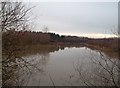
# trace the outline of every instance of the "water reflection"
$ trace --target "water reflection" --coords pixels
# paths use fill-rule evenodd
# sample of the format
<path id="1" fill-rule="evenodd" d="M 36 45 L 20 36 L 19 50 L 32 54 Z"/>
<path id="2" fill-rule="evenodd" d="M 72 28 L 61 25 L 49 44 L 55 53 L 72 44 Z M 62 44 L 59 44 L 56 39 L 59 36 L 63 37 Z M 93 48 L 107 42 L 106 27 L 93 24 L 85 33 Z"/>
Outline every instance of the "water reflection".
<path id="1" fill-rule="evenodd" d="M 117 66 L 118 59 L 113 59 L 109 57 L 103 53 L 99 52 L 95 50 L 92 50 L 86 47 L 80 47 L 82 46 L 76 47 L 64 47 L 58 46 L 60 47 L 49 48 L 47 47 L 43 49 L 39 49 L 39 48 L 33 50 L 33 49 L 26 51 L 23 53 L 21 55 L 24 60 L 19 62 L 19 59 L 17 60 L 19 63 L 20 64 L 15 72 L 15 78 L 13 85 L 26 86 L 70 86 L 99 86 L 117 85 L 118 77 L 119 73 L 118 72 L 119 68 Z M 26 62 L 26 63 L 23 62 L 27 61 Z"/>

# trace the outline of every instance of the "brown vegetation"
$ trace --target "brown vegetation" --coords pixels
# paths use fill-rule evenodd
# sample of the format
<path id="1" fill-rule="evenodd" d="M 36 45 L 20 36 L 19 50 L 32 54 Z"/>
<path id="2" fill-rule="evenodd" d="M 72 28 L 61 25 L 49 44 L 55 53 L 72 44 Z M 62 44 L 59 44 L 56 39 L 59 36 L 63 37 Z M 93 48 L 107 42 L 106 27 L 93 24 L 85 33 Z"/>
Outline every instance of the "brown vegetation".
<path id="1" fill-rule="evenodd" d="M 6 50 L 6 52 L 13 50 L 16 48 L 19 50 L 22 49 L 22 50 L 27 49 L 25 48 L 32 46 L 33 48 L 33 45 L 38 48 L 40 48 L 44 46 L 52 46 L 54 47 L 65 46 L 63 47 L 68 46 L 74 46 L 85 45 L 85 46 L 90 48 L 93 49 L 97 49 L 102 51 L 108 53 L 108 55 L 111 55 L 111 53 L 114 53 L 114 56 L 117 56 L 118 54 L 119 47 L 118 46 L 118 38 L 107 38 L 95 39 L 83 37 L 71 36 L 66 36 L 64 35 L 60 36 L 59 34 L 51 33 L 36 32 L 32 31 L 21 31 L 10 30 L 3 32 L 3 47 L 2 45 L 3 51 Z"/>
<path id="2" fill-rule="evenodd" d="M 2 29 L 2 65 L 3 85 L 11 85 L 11 83 L 9 82 L 12 77 L 13 77 L 14 71 L 17 67 L 17 65 L 20 65 L 21 67 L 21 64 L 17 63 L 17 58 L 19 61 L 21 60 L 25 63 L 24 64 L 27 68 L 26 63 L 26 61 L 23 61 L 24 60 L 20 57 L 21 51 L 24 53 L 22 54 L 27 53 L 22 51 L 27 50 L 33 50 L 33 52 L 35 52 L 34 50 L 42 50 L 42 53 L 45 49 L 49 49 L 49 51 L 55 51 L 53 50 L 61 46 L 75 45 L 79 44 L 78 45 L 84 44 L 88 46 L 97 48 L 98 49 L 111 50 L 117 52 L 119 51 L 117 43 L 117 38 L 99 39 L 92 39 L 84 37 L 70 36 L 61 35 L 53 33 L 46 33 L 30 31 L 26 31 L 28 27 L 26 16 L 26 15 L 29 10 L 30 9 L 26 10 L 22 4 L 23 3 L 15 3 L 7 2 L 4 2 L 0 3 L 2 8 L 0 12 L 0 17 L 1 23 L 0 25 Z M 46 30 L 47 32 L 47 29 Z M 53 48 L 50 48 L 51 47 Z M 28 62 L 27 63 L 28 65 Z"/>
<path id="3" fill-rule="evenodd" d="M 111 57 L 115 57 L 118 58 L 119 47 L 118 46 L 118 38 L 105 38 L 101 39 L 92 39 L 88 40 L 86 44 L 84 45 L 92 49 L 99 50 L 103 52 L 109 56 Z"/>

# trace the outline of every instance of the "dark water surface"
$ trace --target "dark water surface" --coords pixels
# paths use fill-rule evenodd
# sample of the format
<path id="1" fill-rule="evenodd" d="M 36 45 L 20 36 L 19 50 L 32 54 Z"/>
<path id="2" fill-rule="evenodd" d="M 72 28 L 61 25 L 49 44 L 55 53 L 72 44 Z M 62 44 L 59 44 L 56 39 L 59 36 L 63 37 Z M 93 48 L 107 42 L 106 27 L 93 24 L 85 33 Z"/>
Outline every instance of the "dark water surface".
<path id="1" fill-rule="evenodd" d="M 113 81 L 114 81 L 117 83 L 118 79 L 118 73 L 116 65 L 118 61 L 117 60 L 116 58 L 111 58 L 107 56 L 103 53 L 99 52 L 96 50 L 92 50 L 86 47 L 66 47 L 50 52 L 36 53 L 27 55 L 22 57 L 26 62 L 30 62 L 28 64 L 28 66 L 18 68 L 16 74 L 17 78 L 15 83 L 14 81 L 14 85 L 25 86 L 83 86 L 87 85 L 85 86 L 91 85 L 89 86 L 95 85 L 99 86 L 104 85 L 114 85 Z M 112 78 L 109 72 L 110 70 L 113 74 L 113 76 L 114 80 L 112 80 Z M 22 65 L 22 62 L 21 63 Z"/>

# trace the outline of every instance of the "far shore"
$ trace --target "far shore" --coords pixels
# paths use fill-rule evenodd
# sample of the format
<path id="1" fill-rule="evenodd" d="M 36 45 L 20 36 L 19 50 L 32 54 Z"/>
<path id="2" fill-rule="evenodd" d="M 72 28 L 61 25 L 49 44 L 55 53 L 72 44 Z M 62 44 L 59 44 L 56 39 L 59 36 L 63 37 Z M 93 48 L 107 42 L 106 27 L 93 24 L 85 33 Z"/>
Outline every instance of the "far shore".
<path id="1" fill-rule="evenodd" d="M 23 54 L 38 53 L 47 53 L 57 51 L 60 49 L 64 49 L 66 47 L 85 47 L 89 48 L 93 50 L 96 50 L 102 52 L 111 57 L 116 58 L 118 57 L 118 51 L 115 50 L 115 49 L 108 47 L 100 46 L 96 44 L 97 45 L 94 45 L 86 43 L 62 43 L 60 44 L 54 43 L 50 44 L 43 44 L 29 45 L 23 48 L 25 49 L 21 51 L 25 51 L 24 52 Z"/>

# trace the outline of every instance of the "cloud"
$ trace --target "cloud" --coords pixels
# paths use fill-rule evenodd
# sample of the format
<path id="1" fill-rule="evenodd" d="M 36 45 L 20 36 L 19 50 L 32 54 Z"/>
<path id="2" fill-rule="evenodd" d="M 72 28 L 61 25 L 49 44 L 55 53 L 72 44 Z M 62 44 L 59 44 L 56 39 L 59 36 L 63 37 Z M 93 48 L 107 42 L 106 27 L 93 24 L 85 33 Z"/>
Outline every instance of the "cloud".
<path id="1" fill-rule="evenodd" d="M 99 36 L 101 36 L 100 34 L 104 34 L 106 31 L 108 35 L 109 34 L 111 33 L 110 29 L 108 29 L 108 28 L 119 25 L 118 24 L 117 22 L 118 16 L 118 10 L 117 3 L 113 2 L 100 2 L 102 3 L 94 2 L 60 2 L 61 3 L 55 2 L 40 2 L 39 1 L 38 6 L 34 11 L 33 13 L 36 14 L 40 15 L 42 12 L 42 16 L 39 16 L 37 19 L 37 21 L 35 21 L 37 25 L 36 29 L 33 30 L 42 30 L 43 26 L 48 26 L 48 27 L 51 32 L 62 33 L 66 33 L 71 35 L 75 34 L 77 35 L 78 33 L 83 34 L 95 34 L 93 35 L 99 34 Z M 37 3 L 32 3 L 35 4 Z"/>

